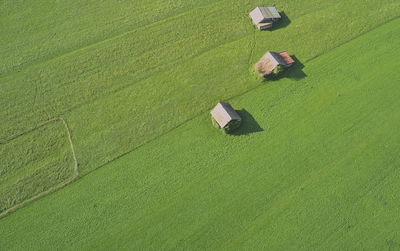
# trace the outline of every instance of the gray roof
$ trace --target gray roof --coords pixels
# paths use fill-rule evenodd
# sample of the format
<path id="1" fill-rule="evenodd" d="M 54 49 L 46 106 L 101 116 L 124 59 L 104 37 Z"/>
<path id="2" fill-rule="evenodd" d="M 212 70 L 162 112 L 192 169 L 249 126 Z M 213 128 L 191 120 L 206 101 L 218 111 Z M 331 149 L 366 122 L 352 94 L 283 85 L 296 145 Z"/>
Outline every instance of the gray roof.
<path id="1" fill-rule="evenodd" d="M 258 24 L 266 21 L 272 19 L 277 19 L 281 18 L 280 14 L 278 12 L 275 7 L 257 7 L 252 11 L 250 12 L 250 16 L 252 19 L 254 24 Z"/>
<path id="2" fill-rule="evenodd" d="M 226 103 L 220 102 L 213 108 L 211 112 L 210 112 L 213 118 L 214 118 L 221 128 L 224 128 L 230 121 L 235 120 L 241 120 L 240 116 L 238 114 L 229 103 Z"/>
<path id="3" fill-rule="evenodd" d="M 274 52 L 269 52 L 274 58 L 278 63 L 279 64 L 285 66 L 286 64 L 286 63 L 279 54 L 280 53 Z"/>

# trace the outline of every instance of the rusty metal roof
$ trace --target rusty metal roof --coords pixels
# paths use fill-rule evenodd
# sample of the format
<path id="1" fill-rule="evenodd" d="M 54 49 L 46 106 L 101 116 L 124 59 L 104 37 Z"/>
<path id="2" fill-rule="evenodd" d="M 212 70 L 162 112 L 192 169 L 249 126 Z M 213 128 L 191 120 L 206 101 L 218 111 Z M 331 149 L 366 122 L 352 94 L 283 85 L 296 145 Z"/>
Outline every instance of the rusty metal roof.
<path id="1" fill-rule="evenodd" d="M 292 64 L 294 61 L 292 57 L 290 57 L 290 56 L 286 51 L 282 51 L 280 52 L 279 53 L 279 54 L 283 61 L 287 64 Z"/>

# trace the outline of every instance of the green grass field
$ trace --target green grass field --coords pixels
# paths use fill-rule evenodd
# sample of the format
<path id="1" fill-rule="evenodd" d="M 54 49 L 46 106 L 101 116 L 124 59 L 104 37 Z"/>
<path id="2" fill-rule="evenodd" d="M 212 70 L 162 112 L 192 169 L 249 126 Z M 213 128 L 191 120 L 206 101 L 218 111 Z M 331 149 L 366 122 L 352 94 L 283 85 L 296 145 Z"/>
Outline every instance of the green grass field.
<path id="1" fill-rule="evenodd" d="M 378 1 L 329 1 L 274 1 L 279 11 L 284 10 L 284 19 L 273 31 L 259 32 L 251 24 L 247 14 L 259 1 L 157 1 L 130 3 L 121 1 L 114 3 L 85 1 L 78 3 L 59 2 L 55 4 L 5 1 L 0 4 L 0 106 L 0 151 L 2 158 L 0 162 L 0 210 L 5 210 L 69 179 L 73 174 L 74 161 L 67 133 L 69 127 L 80 173 L 84 176 L 76 182 L 21 209 L 0 220 L 0 247 L 7 249 L 90 249 L 98 248 L 175 249 L 400 249 L 398 187 L 400 100 L 400 76 L 397 70 L 400 40 L 400 3 L 394 0 Z M 299 61 L 279 81 L 261 82 L 252 71 L 252 66 L 266 51 L 286 49 Z M 211 126 L 208 110 L 219 100 L 229 100 L 244 118 L 243 126 L 231 137 L 221 134 Z M 40 126 L 43 122 L 61 116 L 65 119 L 68 129 L 60 121 Z"/>

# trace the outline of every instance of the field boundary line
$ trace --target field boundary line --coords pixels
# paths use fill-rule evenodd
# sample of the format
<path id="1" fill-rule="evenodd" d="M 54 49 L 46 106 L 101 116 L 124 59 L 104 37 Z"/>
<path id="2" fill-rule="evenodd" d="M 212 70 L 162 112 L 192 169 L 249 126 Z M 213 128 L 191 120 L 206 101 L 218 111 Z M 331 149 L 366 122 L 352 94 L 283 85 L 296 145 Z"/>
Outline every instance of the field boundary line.
<path id="1" fill-rule="evenodd" d="M 77 160 L 74 148 L 72 141 L 72 138 L 70 129 L 68 125 L 65 120 L 61 117 L 58 119 L 61 120 L 63 123 L 67 132 L 68 140 L 70 145 L 71 151 L 73 157 L 74 163 L 74 173 L 75 177 L 78 177 L 79 175 L 78 163 Z"/>
<path id="2" fill-rule="evenodd" d="M 2 139 L 0 139 L 0 144 L 4 144 L 19 137 L 31 132 L 44 126 L 52 122 L 59 120 L 59 118 L 52 118 L 54 119 L 47 120 L 43 122 L 41 122 L 32 127 L 31 127 L 26 130 L 12 135 Z"/>
<path id="3" fill-rule="evenodd" d="M 385 25 L 399 18 L 400 17 L 399 15 L 389 19 L 385 22 L 381 24 L 379 24 L 371 29 L 363 32 L 359 34 L 347 41 L 336 46 L 331 48 L 324 53 L 321 53 L 314 56 L 303 62 L 305 63 L 309 62 L 317 58 L 338 48 L 360 37 Z"/>
<path id="4" fill-rule="evenodd" d="M 399 18 L 400 16 L 396 16 L 388 20 L 388 21 L 378 25 L 370 30 L 369 30 L 358 35 L 336 46 L 331 48 L 328 50 L 324 52 L 314 56 L 302 62 L 304 63 L 308 63 L 318 58 L 319 57 L 331 52 L 332 51 L 338 48 L 343 46 L 348 43 L 359 38 L 364 35 L 377 29 Z M 264 86 L 262 83 L 261 85 L 259 85 L 244 91 L 245 92 L 240 93 L 229 98 L 226 100 L 231 100 L 244 95 L 258 88 L 260 88 Z"/>
<path id="5" fill-rule="evenodd" d="M 66 121 L 61 117 L 57 117 L 59 118 L 54 118 L 47 121 L 41 123 L 35 127 L 31 128 L 30 130 L 23 133 L 18 134 L 8 138 L 6 142 L 12 140 L 21 136 L 25 134 L 33 131 L 44 126 L 53 122 L 60 121 L 62 122 L 67 132 L 68 143 L 69 143 L 74 163 L 73 166 L 73 175 L 64 181 L 56 185 L 51 187 L 47 190 L 33 196 L 11 207 L 0 213 L 0 219 L 36 200 L 41 198 L 66 186 L 74 181 L 79 177 L 79 173 L 78 164 L 74 148 L 72 141 L 71 132 L 69 127 Z"/>
<path id="6" fill-rule="evenodd" d="M 252 61 L 253 56 L 256 46 L 256 34 L 257 30 L 253 27 L 254 29 L 253 36 L 253 40 L 249 43 L 251 43 L 250 46 L 250 51 L 248 60 L 248 64 L 251 65 L 252 65 L 251 59 Z"/>

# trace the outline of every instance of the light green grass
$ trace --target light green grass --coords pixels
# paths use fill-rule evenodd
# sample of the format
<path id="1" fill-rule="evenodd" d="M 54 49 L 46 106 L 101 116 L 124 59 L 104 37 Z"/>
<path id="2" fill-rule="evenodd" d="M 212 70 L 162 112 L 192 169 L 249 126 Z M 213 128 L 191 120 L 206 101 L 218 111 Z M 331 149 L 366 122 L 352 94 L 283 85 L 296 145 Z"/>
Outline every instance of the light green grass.
<path id="1" fill-rule="evenodd" d="M 163 249 L 245 249 L 252 250 L 269 249 L 288 250 L 361 249 L 382 250 L 399 248 L 399 187 L 400 135 L 397 130 L 400 120 L 400 77 L 398 60 L 400 49 L 400 21 L 397 19 L 307 63 L 303 71 L 308 76 L 300 80 L 286 78 L 269 83 L 230 101 L 236 109 L 246 109 L 256 122 L 245 118 L 238 136 L 225 136 L 212 127 L 207 112 L 165 135 L 81 179 L 75 183 L 0 220 L 0 246 L 6 249 Z"/>

